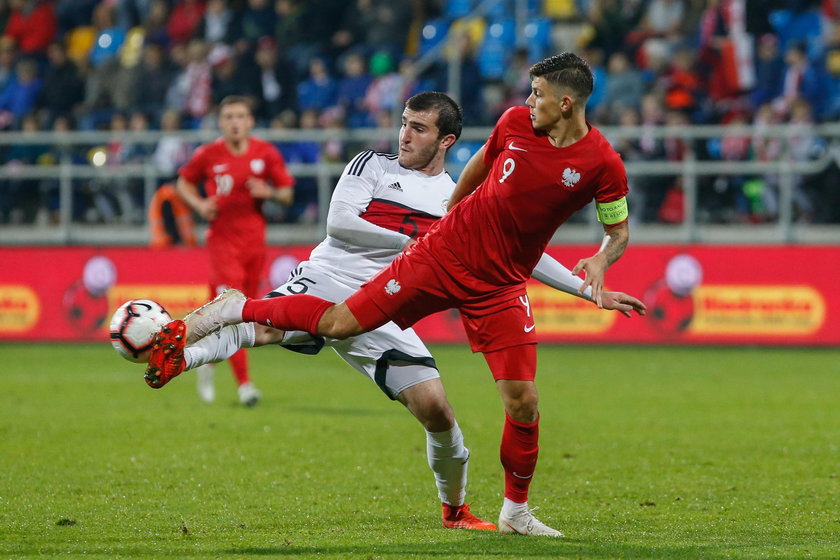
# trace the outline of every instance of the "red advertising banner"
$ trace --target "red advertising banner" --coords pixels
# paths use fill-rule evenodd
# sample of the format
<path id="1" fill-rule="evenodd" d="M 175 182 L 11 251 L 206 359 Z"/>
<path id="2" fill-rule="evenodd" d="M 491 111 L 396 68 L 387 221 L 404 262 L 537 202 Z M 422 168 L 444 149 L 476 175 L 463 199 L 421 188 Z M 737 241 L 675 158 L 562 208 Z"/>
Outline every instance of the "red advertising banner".
<path id="1" fill-rule="evenodd" d="M 532 281 L 528 288 L 541 342 L 612 343 L 823 346 L 840 345 L 840 291 L 833 288 L 840 269 L 840 247 L 805 247 L 633 246 L 607 273 L 607 287 L 636 295 L 648 304 L 648 317 L 626 318 L 617 313 L 598 310 L 593 304 Z M 126 299 L 147 298 L 160 302 L 175 317 L 180 317 L 209 298 L 206 255 L 203 249 L 75 248 L 0 248 L 0 340 L 107 340 L 107 324 L 113 311 Z M 458 312 L 450 311 L 427 317 L 416 328 L 427 342 L 465 342 Z M 311 246 L 271 248 L 264 291 L 282 283 L 297 263 L 308 256 Z M 594 246 L 553 246 L 549 252 L 571 269 L 580 258 L 591 255 Z"/>

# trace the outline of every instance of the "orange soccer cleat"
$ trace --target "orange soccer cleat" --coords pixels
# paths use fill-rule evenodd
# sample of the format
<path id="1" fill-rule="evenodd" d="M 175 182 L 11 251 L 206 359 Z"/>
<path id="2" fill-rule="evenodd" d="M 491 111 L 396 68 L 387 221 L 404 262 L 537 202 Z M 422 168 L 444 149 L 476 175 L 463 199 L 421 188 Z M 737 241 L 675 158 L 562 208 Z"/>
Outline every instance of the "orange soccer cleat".
<path id="1" fill-rule="evenodd" d="M 442 504 L 442 515 L 443 525 L 445 528 L 478 530 L 489 531 L 494 531 L 498 528 L 493 523 L 480 519 L 471 513 L 468 504 L 457 506 L 452 506 L 444 502 Z"/>
<path id="2" fill-rule="evenodd" d="M 144 377 L 147 384 L 153 388 L 160 388 L 185 370 L 184 351 L 186 343 L 186 324 L 181 320 L 174 320 L 164 326 L 156 336 L 152 349 L 149 355 L 149 361 Z"/>

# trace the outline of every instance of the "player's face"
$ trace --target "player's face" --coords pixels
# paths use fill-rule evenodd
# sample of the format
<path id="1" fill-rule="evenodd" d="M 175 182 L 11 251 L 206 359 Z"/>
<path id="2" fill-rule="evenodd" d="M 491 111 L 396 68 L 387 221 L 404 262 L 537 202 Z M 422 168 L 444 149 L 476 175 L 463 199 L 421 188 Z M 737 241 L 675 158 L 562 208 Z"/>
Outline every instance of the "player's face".
<path id="1" fill-rule="evenodd" d="M 399 155 L 398 160 L 401 166 L 409 169 L 418 170 L 426 169 L 432 166 L 436 158 L 442 159 L 445 152 L 441 147 L 440 131 L 437 126 L 438 111 L 434 110 L 424 111 L 413 111 L 407 108 L 403 111 L 399 140 Z"/>
<path id="2" fill-rule="evenodd" d="M 558 90 L 541 77 L 537 77 L 532 80 L 532 90 L 525 103 L 530 109 L 530 117 L 534 128 L 538 130 L 550 130 L 563 118 L 563 114 L 570 102 L 570 98 L 566 96 L 560 96 Z"/>
<path id="3" fill-rule="evenodd" d="M 225 106 L 221 109 L 219 117 L 219 126 L 225 139 L 230 142 L 238 142 L 244 140 L 249 134 L 254 125 L 253 117 L 248 107 L 242 103 L 233 103 Z"/>

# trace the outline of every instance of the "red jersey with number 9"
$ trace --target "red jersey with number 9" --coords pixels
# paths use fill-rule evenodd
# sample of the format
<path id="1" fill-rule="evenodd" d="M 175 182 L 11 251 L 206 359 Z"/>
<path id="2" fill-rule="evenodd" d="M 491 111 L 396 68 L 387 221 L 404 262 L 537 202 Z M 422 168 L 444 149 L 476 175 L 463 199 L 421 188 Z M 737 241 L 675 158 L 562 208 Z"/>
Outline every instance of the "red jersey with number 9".
<path id="1" fill-rule="evenodd" d="M 208 239 L 222 236 L 233 243 L 242 244 L 265 244 L 265 219 L 262 213 L 262 200 L 253 198 L 245 183 L 251 178 L 261 179 L 276 187 L 290 187 L 294 185 L 294 180 L 287 171 L 282 156 L 271 143 L 250 136 L 246 151 L 238 155 L 232 153 L 221 138 L 198 148 L 190 159 L 179 171 L 179 175 L 188 181 L 197 185 L 203 182 L 206 196 L 216 196 L 217 216 L 210 225 Z"/>
<path id="2" fill-rule="evenodd" d="M 452 259 L 480 280 L 491 285 L 502 286 L 522 283 L 530 277 L 533 269 L 556 230 L 575 212 L 594 200 L 603 203 L 619 200 L 628 193 L 626 173 L 620 157 L 597 129 L 591 126 L 585 137 L 567 147 L 557 148 L 550 143 L 548 136 L 532 128 L 529 107 L 518 106 L 508 110 L 502 115 L 485 145 L 484 161 L 490 168 L 487 178 L 473 193 L 462 200 L 442 219 L 435 224 L 424 240 L 429 250 L 443 262 Z"/>

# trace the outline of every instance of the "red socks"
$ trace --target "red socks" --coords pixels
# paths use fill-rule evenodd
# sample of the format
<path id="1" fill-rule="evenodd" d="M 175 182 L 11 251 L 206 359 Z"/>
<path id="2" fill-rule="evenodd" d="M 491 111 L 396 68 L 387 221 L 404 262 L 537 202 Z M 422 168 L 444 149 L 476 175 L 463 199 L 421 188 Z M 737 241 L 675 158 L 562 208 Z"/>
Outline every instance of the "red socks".
<path id="1" fill-rule="evenodd" d="M 248 299 L 245 304 L 242 313 L 243 322 L 254 322 L 275 328 L 288 331 L 301 330 L 314 334 L 318 334 L 317 329 L 318 322 L 325 312 L 333 303 L 311 295 L 302 294 L 265 299 Z"/>
<path id="2" fill-rule="evenodd" d="M 512 419 L 506 412 L 500 452 L 501 462 L 505 471 L 505 488 L 504 497 L 519 503 L 528 501 L 528 491 L 537 462 L 538 452 L 539 418 L 533 424 L 524 424 Z"/>
<path id="3" fill-rule="evenodd" d="M 229 358 L 229 362 L 238 386 L 249 381 L 249 377 L 247 353 L 244 348 L 238 351 Z"/>

